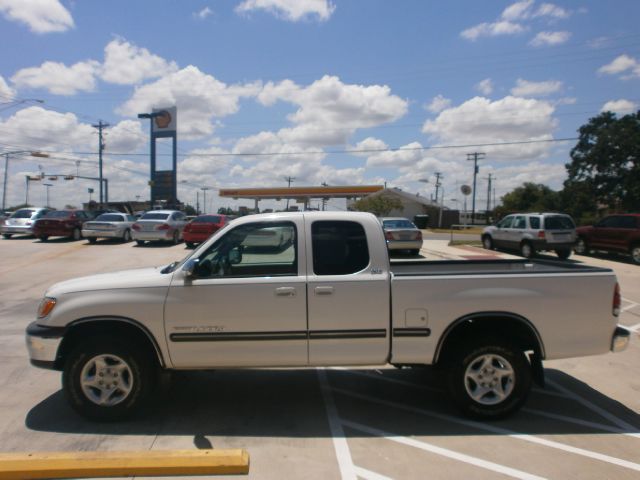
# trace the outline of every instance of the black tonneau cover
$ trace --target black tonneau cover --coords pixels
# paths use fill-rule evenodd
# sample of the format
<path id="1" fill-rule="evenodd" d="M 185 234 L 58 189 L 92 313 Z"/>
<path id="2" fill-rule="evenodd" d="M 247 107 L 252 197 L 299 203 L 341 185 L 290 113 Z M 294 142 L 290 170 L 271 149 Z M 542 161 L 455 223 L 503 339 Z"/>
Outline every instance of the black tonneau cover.
<path id="1" fill-rule="evenodd" d="M 602 273 L 609 272 L 613 274 L 611 269 L 595 267 L 582 264 L 563 261 L 545 260 L 535 260 L 494 259 L 490 260 L 453 260 L 431 261 L 391 261 L 390 269 L 394 276 L 398 277 L 407 276 L 466 275 L 513 274 L 568 273 Z"/>

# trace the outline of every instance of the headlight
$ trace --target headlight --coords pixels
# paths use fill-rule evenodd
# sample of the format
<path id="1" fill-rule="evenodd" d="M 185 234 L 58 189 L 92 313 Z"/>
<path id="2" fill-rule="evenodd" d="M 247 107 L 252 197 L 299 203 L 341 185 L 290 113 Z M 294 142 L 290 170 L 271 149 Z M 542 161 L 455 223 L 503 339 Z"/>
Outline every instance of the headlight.
<path id="1" fill-rule="evenodd" d="M 38 308 L 38 318 L 42 318 L 45 317 L 52 311 L 56 304 L 56 299 L 49 297 L 44 297 L 40 304 Z"/>

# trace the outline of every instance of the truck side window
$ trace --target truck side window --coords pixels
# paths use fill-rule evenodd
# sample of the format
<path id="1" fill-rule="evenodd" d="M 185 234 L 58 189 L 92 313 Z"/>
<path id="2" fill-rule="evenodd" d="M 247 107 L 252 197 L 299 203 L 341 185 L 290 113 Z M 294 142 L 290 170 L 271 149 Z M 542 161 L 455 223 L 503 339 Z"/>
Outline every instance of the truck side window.
<path id="1" fill-rule="evenodd" d="M 297 236 L 295 224 L 289 222 L 262 222 L 242 225 L 229 231 L 211 246 L 199 258 L 199 263 L 196 272 L 198 278 L 234 277 L 266 277 L 298 274 L 297 261 Z"/>
<path id="2" fill-rule="evenodd" d="M 317 221 L 312 224 L 313 270 L 316 275 L 344 275 L 356 273 L 366 268 L 370 262 L 366 235 L 363 226 L 357 222 L 347 221 Z"/>

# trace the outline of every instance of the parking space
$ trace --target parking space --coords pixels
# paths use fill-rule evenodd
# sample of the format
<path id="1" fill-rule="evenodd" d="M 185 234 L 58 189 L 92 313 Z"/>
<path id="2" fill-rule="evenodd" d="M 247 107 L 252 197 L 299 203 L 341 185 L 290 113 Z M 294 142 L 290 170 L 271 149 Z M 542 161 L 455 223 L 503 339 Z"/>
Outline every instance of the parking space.
<path id="1" fill-rule="evenodd" d="M 524 410 L 509 419 L 488 423 L 478 423 L 461 417 L 446 397 L 437 372 L 426 368 L 397 369 L 393 368 L 258 369 L 176 373 L 164 381 L 150 406 L 133 420 L 111 424 L 89 422 L 73 414 L 62 396 L 59 373 L 30 367 L 24 345 L 24 328 L 34 317 L 37 304 L 48 285 L 72 277 L 127 268 L 166 264 L 191 252 L 183 246 L 155 245 L 142 247 L 114 242 L 89 243 L 58 240 L 42 243 L 34 238 L 1 240 L 0 285 L 0 451 L 93 450 L 157 450 L 175 448 L 246 448 L 251 456 L 250 479 L 304 478 L 419 479 L 458 478 L 599 478 L 640 479 L 640 337 L 634 334 L 629 348 L 624 353 L 546 362 L 547 388 L 535 388 Z M 603 258 L 573 257 L 577 260 L 616 269 L 625 299 L 620 322 L 638 331 L 640 322 L 640 267 Z M 482 249 L 461 248 L 458 256 L 483 254 Z M 422 256 L 436 259 L 434 246 L 425 244 Z M 441 247 L 441 259 L 455 253 Z"/>

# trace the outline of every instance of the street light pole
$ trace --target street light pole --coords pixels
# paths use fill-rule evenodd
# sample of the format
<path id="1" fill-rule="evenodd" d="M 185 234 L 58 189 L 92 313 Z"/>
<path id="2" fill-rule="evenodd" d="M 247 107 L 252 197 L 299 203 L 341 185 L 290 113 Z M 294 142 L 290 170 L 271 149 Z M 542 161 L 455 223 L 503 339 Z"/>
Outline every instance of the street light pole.
<path id="1" fill-rule="evenodd" d="M 3 185 L 2 208 L 4 212 L 6 205 L 6 197 L 7 185 L 8 173 L 9 159 L 10 155 L 28 153 L 32 156 L 48 158 L 50 155 L 39 152 L 27 150 L 20 150 L 18 151 L 4 152 L 5 160 L 5 164 Z"/>
<path id="2" fill-rule="evenodd" d="M 53 184 L 49 184 L 47 183 L 42 185 L 46 187 L 46 207 L 49 207 L 49 188 L 53 186 Z"/>
<path id="3" fill-rule="evenodd" d="M 206 214 L 206 206 L 207 208 L 206 201 L 206 191 L 210 190 L 210 188 L 208 187 L 201 187 L 201 189 L 203 192 L 203 214 Z"/>

